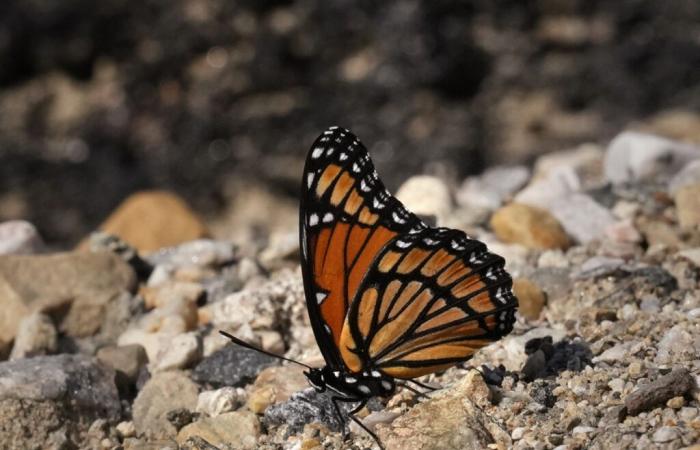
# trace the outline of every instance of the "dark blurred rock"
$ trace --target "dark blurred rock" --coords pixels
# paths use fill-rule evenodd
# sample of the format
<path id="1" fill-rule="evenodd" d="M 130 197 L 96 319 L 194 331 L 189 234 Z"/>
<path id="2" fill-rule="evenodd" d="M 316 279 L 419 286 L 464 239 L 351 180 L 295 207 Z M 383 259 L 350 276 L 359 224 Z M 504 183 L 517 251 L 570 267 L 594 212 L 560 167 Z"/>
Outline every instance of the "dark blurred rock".
<path id="1" fill-rule="evenodd" d="M 663 404 L 668 400 L 674 397 L 684 395 L 697 387 L 691 372 L 684 368 L 679 368 L 666 375 L 662 376 L 650 383 L 640 387 L 625 398 L 625 402 L 626 412 L 631 415 L 636 415 L 642 412 Z"/>
<path id="2" fill-rule="evenodd" d="M 229 344 L 206 358 L 195 367 L 192 373 L 193 379 L 200 383 L 205 383 L 215 387 L 228 386 L 242 386 L 254 380 L 260 371 L 266 367 L 278 364 L 278 360 L 267 355 L 232 344 Z"/>
<path id="3" fill-rule="evenodd" d="M 60 438 L 68 446 L 79 446 L 92 422 L 98 419 L 104 419 L 115 422 L 121 418 L 121 408 L 114 380 L 114 371 L 98 364 L 93 358 L 75 355 L 62 355 L 30 358 L 0 364 L 0 442 L 11 448 L 46 448 L 47 442 Z"/>
<path id="4" fill-rule="evenodd" d="M 565 370 L 580 371 L 586 366 L 592 364 L 592 353 L 588 346 L 582 342 L 572 342 L 564 340 L 554 343 L 550 335 L 545 337 L 532 339 L 525 343 L 525 351 L 528 357 L 521 370 L 523 377 L 526 381 L 530 381 L 555 375 Z"/>
<path id="5" fill-rule="evenodd" d="M 76 240 L 90 232 L 128 193 L 150 186 L 174 186 L 199 210 L 214 212 L 226 205 L 226 184 L 235 177 L 259 180 L 282 193 L 295 194 L 304 151 L 318 132 L 336 121 L 355 130 L 369 144 L 380 170 L 392 188 L 407 174 L 441 165 L 457 176 L 477 172 L 489 161 L 526 161 L 541 152 L 583 141 L 608 139 L 628 122 L 667 109 L 697 110 L 700 52 L 690 32 L 700 17 L 695 1 L 682 0 L 669 9 L 656 2 L 566 2 L 566 7 L 543 6 L 542 2 L 416 2 L 408 0 L 359 4 L 342 1 L 206 2 L 149 0 L 146 14 L 127 2 L 107 0 L 97 10 L 84 0 L 60 2 L 8 0 L 0 13 L 0 63 L 7 68 L 0 76 L 0 190 L 22 199 L 25 216 L 38 226 L 49 242 Z M 673 136 L 690 136 L 673 126 Z M 694 128 L 686 120 L 680 128 Z"/>

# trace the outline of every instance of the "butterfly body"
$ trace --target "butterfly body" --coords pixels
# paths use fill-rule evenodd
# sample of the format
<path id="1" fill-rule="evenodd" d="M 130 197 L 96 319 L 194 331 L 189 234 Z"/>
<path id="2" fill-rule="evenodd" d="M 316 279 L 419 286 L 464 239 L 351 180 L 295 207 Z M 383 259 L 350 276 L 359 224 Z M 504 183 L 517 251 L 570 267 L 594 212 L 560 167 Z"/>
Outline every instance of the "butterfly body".
<path id="1" fill-rule="evenodd" d="M 311 369 L 305 373 L 309 381 L 318 392 L 322 392 L 329 390 L 337 394 L 347 397 L 359 399 L 368 398 L 376 396 L 385 397 L 395 394 L 396 386 L 394 379 L 376 370 L 365 371 L 358 373 L 343 372 L 339 370 L 332 370 L 328 365 L 321 369 Z"/>
<path id="2" fill-rule="evenodd" d="M 318 344 L 326 362 L 326 368 L 306 371 L 307 378 L 318 391 L 331 391 L 338 412 L 337 402 L 361 402 L 350 416 L 374 396 L 388 396 L 395 392 L 398 380 L 409 380 L 444 369 L 467 360 L 480 348 L 500 338 L 512 330 L 517 302 L 511 291 L 512 279 L 504 269 L 505 259 L 488 251 L 485 244 L 459 230 L 429 227 L 387 191 L 376 172 L 366 149 L 358 139 L 346 129 L 332 126 L 318 138 L 309 151 L 303 175 L 300 211 L 300 242 L 304 285 L 310 321 Z"/>

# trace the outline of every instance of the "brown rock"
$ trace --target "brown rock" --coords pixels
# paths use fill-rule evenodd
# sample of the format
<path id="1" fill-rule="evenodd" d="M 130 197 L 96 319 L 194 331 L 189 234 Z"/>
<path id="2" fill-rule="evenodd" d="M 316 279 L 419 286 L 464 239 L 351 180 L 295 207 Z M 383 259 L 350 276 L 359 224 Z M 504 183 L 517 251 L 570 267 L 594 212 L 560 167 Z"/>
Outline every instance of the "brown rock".
<path id="1" fill-rule="evenodd" d="M 681 228 L 688 229 L 692 229 L 700 227 L 700 183 L 685 186 L 679 189 L 675 195 L 675 202 L 677 210 L 678 220 Z"/>
<path id="2" fill-rule="evenodd" d="M 207 236 L 208 232 L 204 223 L 188 205 L 180 198 L 174 194 L 164 191 L 143 191 L 134 194 L 127 198 L 105 221 L 99 228 L 101 231 L 118 236 L 141 252 L 149 252 Z"/>
<path id="3" fill-rule="evenodd" d="M 91 335 L 98 331 L 103 324 L 113 319 L 106 316 L 111 302 L 117 301 L 121 293 L 135 290 L 136 277 L 131 267 L 116 255 L 106 252 L 87 253 L 83 252 L 70 252 L 45 255 L 8 255 L 0 258 L 0 342 L 6 342 L 14 337 L 20 320 L 30 313 L 38 311 L 53 315 L 60 331 L 75 337 L 82 337 Z"/>
<path id="4" fill-rule="evenodd" d="M 144 349 L 141 345 L 133 344 L 132 345 L 103 347 L 98 351 L 96 356 L 99 361 L 105 365 L 114 369 L 118 372 L 121 372 L 128 381 L 135 382 L 138 376 L 140 369 L 148 362 L 148 358 Z"/>
<path id="5" fill-rule="evenodd" d="M 567 248 L 570 243 L 569 239 L 559 222 L 546 210 L 528 205 L 516 203 L 511 203 L 495 212 L 491 219 L 491 226 L 497 237 L 504 242 L 521 244 L 529 248 L 542 249 Z"/>
<path id="6" fill-rule="evenodd" d="M 670 373 L 661 377 L 654 381 L 639 388 L 626 397 L 624 401 L 628 415 L 635 415 L 663 404 L 667 401 L 675 397 L 682 396 L 696 388 L 693 376 L 686 368 L 680 368 L 674 370 Z"/>
<path id="7" fill-rule="evenodd" d="M 546 295 L 537 285 L 528 279 L 524 278 L 518 278 L 513 281 L 513 291 L 518 300 L 519 305 L 518 310 L 521 315 L 530 320 L 537 320 L 546 302 Z"/>

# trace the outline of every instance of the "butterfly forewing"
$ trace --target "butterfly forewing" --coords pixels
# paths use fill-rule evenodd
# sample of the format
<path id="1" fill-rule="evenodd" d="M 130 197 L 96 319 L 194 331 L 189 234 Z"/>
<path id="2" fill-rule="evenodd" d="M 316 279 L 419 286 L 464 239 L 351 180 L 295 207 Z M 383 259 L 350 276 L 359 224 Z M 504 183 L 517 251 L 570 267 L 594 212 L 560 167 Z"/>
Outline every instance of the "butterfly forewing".
<path id="1" fill-rule="evenodd" d="M 320 136 L 312 146 L 307 157 L 302 183 L 300 218 L 300 235 L 302 254 L 302 267 L 309 314 L 316 338 L 326 361 L 330 366 L 340 368 L 346 366 L 338 350 L 343 324 L 352 299 L 356 296 L 357 290 L 378 255 L 390 241 L 401 235 L 419 232 L 427 227 L 387 191 L 379 179 L 365 147 L 353 134 L 344 128 L 332 127 Z"/>
<path id="2" fill-rule="evenodd" d="M 388 375 L 399 378 L 411 378 L 441 370 L 469 358 L 480 348 L 500 338 L 512 329 L 517 301 L 511 291 L 512 279 L 505 271 L 503 258 L 488 252 L 486 246 L 479 241 L 470 239 L 461 231 L 442 228 L 428 228 L 417 233 L 399 235 L 378 254 L 351 303 L 343 328 L 339 345 L 342 358 L 350 370 L 357 372 L 370 368 L 379 369 Z"/>

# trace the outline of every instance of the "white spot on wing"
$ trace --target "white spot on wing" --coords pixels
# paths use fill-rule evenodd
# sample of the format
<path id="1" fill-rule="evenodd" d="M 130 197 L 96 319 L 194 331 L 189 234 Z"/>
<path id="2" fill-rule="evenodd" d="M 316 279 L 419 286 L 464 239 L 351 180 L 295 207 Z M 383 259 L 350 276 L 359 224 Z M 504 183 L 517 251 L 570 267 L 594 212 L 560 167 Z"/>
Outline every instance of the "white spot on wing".
<path id="1" fill-rule="evenodd" d="M 326 299 L 328 295 L 326 293 L 318 292 L 316 294 L 316 299 L 318 304 L 320 305 Z"/>
<path id="2" fill-rule="evenodd" d="M 345 152 L 341 152 L 339 156 L 339 160 L 342 161 L 346 160 L 348 157 L 346 153 Z"/>
<path id="3" fill-rule="evenodd" d="M 328 223 L 332 221 L 333 219 L 334 218 L 332 213 L 329 212 L 324 215 L 322 220 L 324 223 Z"/>
<path id="4" fill-rule="evenodd" d="M 381 383 L 382 387 L 386 390 L 390 390 L 392 388 L 392 384 L 388 381 L 384 380 Z"/>
<path id="5" fill-rule="evenodd" d="M 327 153 L 326 151 L 327 156 L 331 156 L 334 152 L 334 148 L 332 147 L 330 147 L 327 151 Z"/>
<path id="6" fill-rule="evenodd" d="M 360 187 L 362 191 L 367 192 L 371 191 L 371 187 L 369 186 L 368 185 L 364 179 L 362 179 L 360 183 Z"/>
<path id="7" fill-rule="evenodd" d="M 376 378 L 377 378 L 381 377 L 381 373 L 379 371 L 373 370 L 371 373 L 372 376 Z"/>
<path id="8" fill-rule="evenodd" d="M 355 162 L 352 167 L 353 172 L 358 173 L 359 173 L 361 169 L 359 165 Z"/>
<path id="9" fill-rule="evenodd" d="M 318 224 L 318 215 L 315 213 L 314 213 L 309 216 L 309 224 L 310 226 L 314 226 Z"/>
<path id="10" fill-rule="evenodd" d="M 406 221 L 405 219 L 401 217 L 395 212 L 393 212 L 392 215 L 393 218 L 396 223 L 400 224 L 404 224 Z"/>
<path id="11" fill-rule="evenodd" d="M 316 147 L 312 152 L 312 158 L 314 159 L 318 159 L 322 154 L 324 150 L 323 147 Z"/>
<path id="12" fill-rule="evenodd" d="M 345 377 L 345 381 L 350 384 L 353 384 L 357 382 L 357 379 L 353 377 L 347 376 L 349 377 Z"/>
<path id="13" fill-rule="evenodd" d="M 406 248 L 410 246 L 412 244 L 409 242 L 407 242 L 399 240 L 399 241 L 396 242 L 396 246 L 400 248 Z"/>
<path id="14" fill-rule="evenodd" d="M 307 188 L 311 188 L 315 175 L 313 172 L 308 174 L 307 175 Z"/>
<path id="15" fill-rule="evenodd" d="M 359 387 L 358 385 L 358 390 L 363 393 L 366 394 L 370 394 L 371 392 L 372 391 L 368 387 L 364 385 L 360 385 Z"/>

